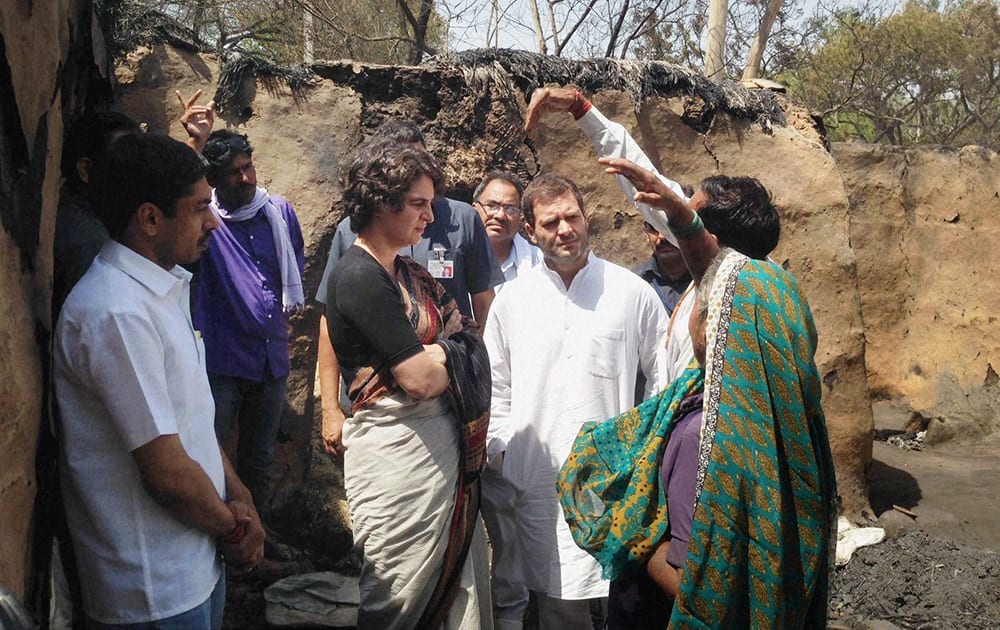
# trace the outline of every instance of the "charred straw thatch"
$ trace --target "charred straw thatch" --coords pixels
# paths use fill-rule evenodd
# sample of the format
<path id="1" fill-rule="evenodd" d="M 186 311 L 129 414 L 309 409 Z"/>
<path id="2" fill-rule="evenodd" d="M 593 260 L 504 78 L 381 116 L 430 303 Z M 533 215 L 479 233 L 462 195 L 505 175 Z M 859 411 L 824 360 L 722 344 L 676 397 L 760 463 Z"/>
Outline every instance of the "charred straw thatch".
<path id="1" fill-rule="evenodd" d="M 682 96 L 691 99 L 684 116 L 684 122 L 700 133 L 709 131 L 716 114 L 723 113 L 758 124 L 766 134 L 774 124 L 787 124 L 782 108 L 773 92 L 765 90 L 748 90 L 728 80 L 713 81 L 694 71 L 664 62 L 603 59 L 574 60 L 509 49 L 478 49 L 441 55 L 430 59 L 421 66 L 421 70 L 455 73 L 464 78 L 468 90 L 473 93 L 488 93 L 500 99 L 506 112 L 501 118 L 513 121 L 521 115 L 518 93 L 526 99 L 534 88 L 547 84 L 573 84 L 590 93 L 615 89 L 629 94 L 638 113 L 644 99 L 653 96 Z M 244 120 L 249 117 L 255 79 L 262 80 L 266 89 L 273 90 L 280 84 L 288 85 L 296 99 L 316 76 L 309 67 L 277 65 L 261 55 L 248 52 L 213 51 L 189 29 L 163 13 L 118 0 L 95 0 L 95 5 L 108 37 L 109 48 L 117 57 L 139 46 L 166 43 L 191 51 L 218 52 L 223 60 L 215 101 L 221 113 Z"/>
<path id="2" fill-rule="evenodd" d="M 113 56 L 121 57 L 138 47 L 166 44 L 191 52 L 214 52 L 220 54 L 222 65 L 215 99 L 219 112 L 244 119 L 249 116 L 243 90 L 249 79 L 261 79 L 267 89 L 276 89 L 279 84 L 287 85 L 295 97 L 299 97 L 302 89 L 315 77 L 305 66 L 285 66 L 272 63 L 262 55 L 232 51 L 218 51 L 198 38 L 192 30 L 163 12 L 120 0 L 93 0 L 101 25 L 107 36 L 107 46 Z"/>
<path id="3" fill-rule="evenodd" d="M 315 77 L 314 73 L 306 66 L 285 66 L 274 64 L 254 55 L 237 53 L 230 53 L 222 62 L 216 93 L 213 97 L 220 112 L 232 115 L 242 120 L 247 120 L 252 112 L 249 110 L 251 98 L 245 94 L 246 85 L 253 85 L 255 80 L 260 80 L 268 91 L 276 91 L 280 84 L 288 85 L 294 99 L 300 98 L 303 91 Z"/>
<path id="4" fill-rule="evenodd" d="M 697 120 L 686 121 L 699 131 L 706 132 L 715 113 L 726 113 L 739 118 L 756 122 L 766 132 L 770 132 L 772 124 L 784 125 L 786 121 L 783 111 L 773 92 L 762 90 L 748 90 L 728 80 L 713 81 L 694 71 L 664 62 L 606 59 L 572 60 L 510 49 L 479 49 L 437 56 L 423 65 L 429 67 L 446 67 L 460 69 L 472 88 L 476 83 L 514 84 L 527 96 L 536 87 L 547 84 L 573 84 L 590 93 L 606 90 L 617 90 L 629 94 L 638 113 L 645 98 L 653 96 L 685 96 L 698 98 L 705 104 Z"/>
<path id="5" fill-rule="evenodd" d="M 190 29 L 162 12 L 132 3 L 119 0 L 94 0 L 94 6 L 106 37 L 106 43 L 112 56 L 121 57 L 140 46 L 166 43 L 181 49 L 196 52 L 204 50 L 204 46 Z"/>

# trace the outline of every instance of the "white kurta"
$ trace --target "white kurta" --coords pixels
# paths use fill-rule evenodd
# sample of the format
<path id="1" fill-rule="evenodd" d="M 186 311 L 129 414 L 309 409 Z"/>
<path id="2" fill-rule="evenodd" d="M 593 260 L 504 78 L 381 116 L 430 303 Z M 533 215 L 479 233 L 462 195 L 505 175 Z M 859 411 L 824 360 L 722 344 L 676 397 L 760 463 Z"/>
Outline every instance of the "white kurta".
<path id="1" fill-rule="evenodd" d="M 522 273 L 496 297 L 483 334 L 491 360 L 493 393 L 488 449 L 492 455 L 505 450 L 502 473 L 516 488 L 516 536 L 524 582 L 529 588 L 564 600 L 607 596 L 608 586 L 595 559 L 574 544 L 559 507 L 555 486 L 557 472 L 565 460 L 583 422 L 606 419 L 632 407 L 636 376 L 640 368 L 647 379 L 648 392 L 658 391 L 665 379 L 665 350 L 668 318 L 652 287 L 626 269 L 600 259 L 590 253 L 587 265 L 576 275 L 568 290 L 559 276 L 543 264 Z"/>
<path id="2" fill-rule="evenodd" d="M 577 124 L 591 142 L 600 157 L 623 157 L 652 172 L 668 187 L 684 200 L 688 199 L 680 185 L 659 172 L 625 128 L 621 125 L 606 118 L 596 107 L 592 107 L 584 116 L 577 120 Z M 668 241 L 676 247 L 678 242 L 669 229 L 665 212 L 634 201 L 636 190 L 624 176 L 616 174 L 615 179 L 626 196 L 640 212 L 645 220 L 655 227 Z"/>

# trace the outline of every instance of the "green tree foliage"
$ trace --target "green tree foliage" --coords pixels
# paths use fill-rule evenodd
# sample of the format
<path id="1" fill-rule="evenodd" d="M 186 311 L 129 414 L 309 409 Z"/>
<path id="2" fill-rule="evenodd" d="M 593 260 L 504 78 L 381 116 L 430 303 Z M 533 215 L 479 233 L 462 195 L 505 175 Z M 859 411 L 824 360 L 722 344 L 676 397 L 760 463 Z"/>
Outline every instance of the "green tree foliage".
<path id="1" fill-rule="evenodd" d="M 861 139 L 865 141 L 901 145 L 924 143 L 957 146 L 974 143 L 1000 150 L 1000 15 L 997 4 L 987 0 L 965 0 L 938 8 L 932 1 L 910 2 L 897 12 L 881 16 L 854 10 L 840 11 L 820 23 L 820 34 L 817 45 L 801 53 L 795 68 L 782 76 L 793 95 L 821 113 L 832 140 Z"/>

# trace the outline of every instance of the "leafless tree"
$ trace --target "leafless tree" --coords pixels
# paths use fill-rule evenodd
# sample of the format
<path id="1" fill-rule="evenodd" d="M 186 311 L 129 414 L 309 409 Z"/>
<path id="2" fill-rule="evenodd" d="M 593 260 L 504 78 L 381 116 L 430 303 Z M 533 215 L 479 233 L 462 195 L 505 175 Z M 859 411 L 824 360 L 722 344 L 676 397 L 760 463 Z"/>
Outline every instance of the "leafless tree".
<path id="1" fill-rule="evenodd" d="M 707 46 L 704 71 L 706 76 L 714 78 L 722 74 L 724 66 L 724 55 L 726 40 L 726 27 L 728 20 L 728 0 L 711 0 L 709 4 Z"/>
<path id="2" fill-rule="evenodd" d="M 768 0 L 767 8 L 763 17 L 760 22 L 750 50 L 746 66 L 743 73 L 743 79 L 757 78 L 761 76 L 761 63 L 765 48 L 775 21 L 785 0 Z"/>

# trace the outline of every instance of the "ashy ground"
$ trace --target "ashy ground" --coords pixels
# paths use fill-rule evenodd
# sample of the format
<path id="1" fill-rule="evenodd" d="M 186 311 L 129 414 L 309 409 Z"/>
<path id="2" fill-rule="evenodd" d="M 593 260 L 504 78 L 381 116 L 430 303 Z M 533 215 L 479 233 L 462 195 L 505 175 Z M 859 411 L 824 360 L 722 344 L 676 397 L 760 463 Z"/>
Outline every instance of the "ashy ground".
<path id="1" fill-rule="evenodd" d="M 897 505 L 917 514 L 916 527 L 897 539 L 859 549 L 848 565 L 835 571 L 830 607 L 832 620 L 842 629 L 892 628 L 948 630 L 1000 628 L 1000 436 L 994 436 L 973 444 L 952 443 L 906 451 L 878 440 L 874 445 L 870 489 L 872 508 L 879 514 Z M 909 417 L 888 403 L 875 404 L 876 428 L 884 431 L 901 430 Z"/>
<path id="2" fill-rule="evenodd" d="M 917 450 L 902 450 L 883 441 L 875 441 L 870 490 L 872 507 L 878 515 L 896 505 L 918 515 L 912 528 L 897 538 L 857 550 L 847 566 L 834 570 L 830 603 L 831 627 L 843 630 L 888 629 L 896 628 L 930 630 L 1000 629 L 1000 434 L 975 444 L 953 442 Z M 262 592 L 259 583 L 231 584 L 225 628 L 265 627 Z M 339 471 L 314 448 L 313 489 L 308 495 L 337 502 L 340 495 L 329 490 L 340 482 Z M 875 405 L 876 426 L 880 435 L 903 429 L 909 416 L 888 402 Z M 537 622 L 529 610 L 525 630 L 534 630 Z"/>

